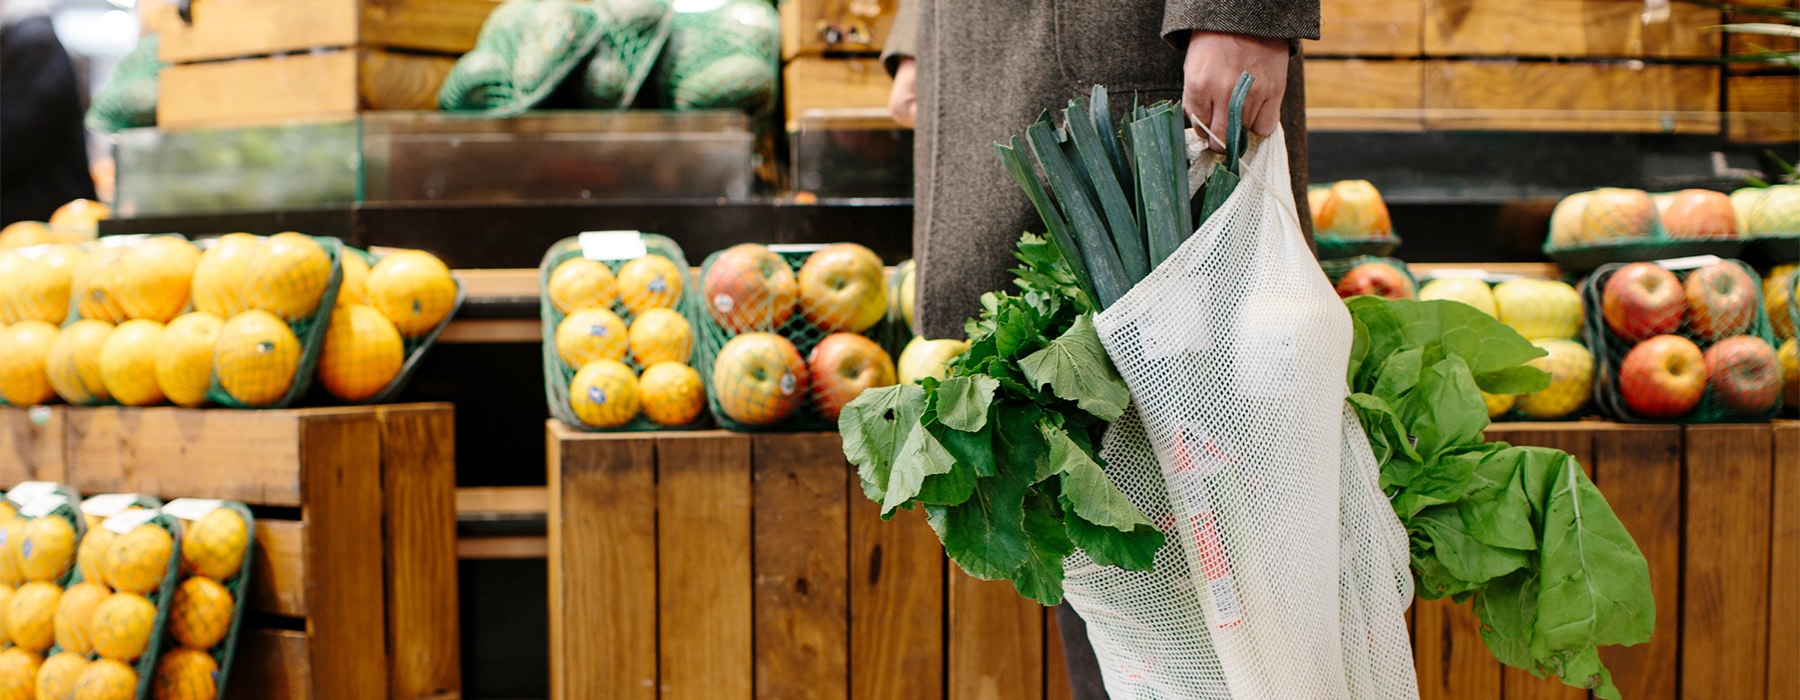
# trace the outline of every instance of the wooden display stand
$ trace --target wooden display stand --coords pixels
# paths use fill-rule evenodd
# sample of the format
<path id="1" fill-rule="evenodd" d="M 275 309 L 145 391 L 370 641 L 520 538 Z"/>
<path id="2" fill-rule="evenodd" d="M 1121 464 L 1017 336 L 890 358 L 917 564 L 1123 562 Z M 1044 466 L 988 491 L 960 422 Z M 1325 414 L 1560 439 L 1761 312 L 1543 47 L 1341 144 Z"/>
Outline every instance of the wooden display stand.
<path id="1" fill-rule="evenodd" d="M 552 698 L 735 699 L 790 698 L 1053 700 L 1069 697 L 1053 615 L 1015 593 L 1007 582 L 978 582 L 947 565 L 936 538 L 916 512 L 883 523 L 844 462 L 836 434 L 582 433 L 549 423 Z M 1489 431 L 1492 439 L 1565 449 L 1586 465 L 1648 558 L 1658 609 L 1656 634 L 1649 644 L 1603 652 L 1625 697 L 1753 700 L 1794 698 L 1800 683 L 1800 607 L 1790 594 L 1800 577 L 1800 422 L 1737 426 L 1635 426 L 1591 422 L 1500 424 Z M 1486 650 L 1470 608 L 1441 601 L 1414 605 L 1414 643 L 1422 695 L 1427 700 L 1519 700 L 1529 698 L 1586 698 L 1589 694 L 1500 665 Z"/>
<path id="2" fill-rule="evenodd" d="M 67 482 L 82 493 L 137 492 L 167 497 L 239 499 L 258 511 L 250 606 L 229 684 L 231 697 L 288 700 L 457 698 L 461 689 L 455 549 L 453 411 L 447 404 L 256 411 L 106 408 L 0 409 L 0 481 L 8 485 L 29 479 Z"/>

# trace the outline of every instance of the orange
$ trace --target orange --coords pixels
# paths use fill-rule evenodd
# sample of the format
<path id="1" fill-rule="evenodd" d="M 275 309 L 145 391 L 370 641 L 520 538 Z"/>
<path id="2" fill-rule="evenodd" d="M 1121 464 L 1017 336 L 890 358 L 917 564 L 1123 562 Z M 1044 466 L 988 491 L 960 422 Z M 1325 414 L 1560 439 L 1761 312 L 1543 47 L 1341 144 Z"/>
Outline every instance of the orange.
<path id="1" fill-rule="evenodd" d="M 292 387 L 302 354 L 300 343 L 286 323 L 271 312 L 264 310 L 251 310 L 236 315 L 223 324 L 214 352 L 213 367 L 220 387 L 237 401 L 252 406 L 268 405 L 282 399 Z"/>
<path id="2" fill-rule="evenodd" d="M 135 698 L 139 681 L 136 673 L 131 666 L 113 659 L 100 659 L 90 663 L 78 678 L 71 700 L 131 700 Z"/>
<path id="3" fill-rule="evenodd" d="M 261 254 L 264 243 L 262 238 L 243 233 L 232 233 L 214 240 L 201 256 L 192 276 L 191 295 L 194 309 L 225 318 L 249 309 L 246 288 L 250 267 Z"/>
<path id="4" fill-rule="evenodd" d="M 238 574 L 248 548 L 249 530 L 247 523 L 235 510 L 219 507 L 187 525 L 183 532 L 182 545 L 183 570 L 222 581 L 229 580 Z"/>
<path id="5" fill-rule="evenodd" d="M 601 359 L 619 361 L 624 359 L 628 346 L 628 331 L 623 321 L 611 311 L 599 308 L 584 308 L 570 314 L 557 326 L 554 342 L 560 355 L 571 367 L 579 368 L 591 362 Z"/>
<path id="6" fill-rule="evenodd" d="M 318 361 L 318 375 L 327 392 L 344 401 L 363 401 L 375 396 L 392 383 L 399 374 L 405 361 L 402 340 L 394 325 L 372 306 L 355 304 L 334 308 Z"/>
<path id="7" fill-rule="evenodd" d="M 108 393 L 119 403 L 128 406 L 145 406 L 161 403 L 164 397 L 156 382 L 155 355 L 165 331 L 162 322 L 149 319 L 134 319 L 119 325 L 107 336 L 99 356 L 100 375 Z"/>
<path id="8" fill-rule="evenodd" d="M 620 299 L 632 314 L 642 314 L 652 308 L 674 308 L 683 291 L 684 279 L 682 272 L 673 261 L 660 255 L 651 254 L 627 262 L 618 273 L 618 286 Z"/>
<path id="9" fill-rule="evenodd" d="M 37 697 L 36 682 L 42 663 L 42 656 L 38 653 L 15 647 L 0 652 L 0 698 L 7 700 L 31 700 Z"/>
<path id="10" fill-rule="evenodd" d="M 689 366 L 676 362 L 661 362 L 646 368 L 639 381 L 643 414 L 652 421 L 664 426 L 681 426 L 694 422 L 705 408 L 706 398 L 704 386 L 697 372 Z"/>
<path id="11" fill-rule="evenodd" d="M 0 229 L 0 248 L 13 248 L 45 244 L 52 242 L 53 238 L 48 226 L 44 222 L 28 221 L 17 221 Z"/>
<path id="12" fill-rule="evenodd" d="M 426 335 L 448 317 L 454 309 L 457 291 L 457 283 L 447 267 L 436 257 L 423 251 L 409 250 L 392 253 L 379 260 L 369 272 L 365 281 L 365 294 L 369 303 L 394 323 L 401 335 L 411 338 Z"/>
<path id="13" fill-rule="evenodd" d="M 142 595 L 131 593 L 116 593 L 109 596 L 94 610 L 91 621 L 92 644 L 96 652 L 104 658 L 128 662 L 136 660 L 146 652 L 152 635 L 157 607 Z"/>
<path id="14" fill-rule="evenodd" d="M 6 349 L 0 353 L 0 399 L 13 406 L 29 406 L 47 402 L 54 398 L 55 394 L 46 373 L 47 360 L 60 335 L 56 327 L 44 321 L 28 320 L 11 325 L 0 332 L 0 346 Z"/>
<path id="15" fill-rule="evenodd" d="M 156 385 L 169 400 L 179 406 L 192 407 L 203 404 L 212 379 L 214 349 L 224 324 L 218 316 L 205 312 L 196 311 L 178 317 L 165 328 L 160 341 L 152 353 Z"/>
<path id="16" fill-rule="evenodd" d="M 99 357 L 107 337 L 115 329 L 111 323 L 97 320 L 80 320 L 62 329 L 46 360 L 46 372 L 48 380 L 58 395 L 73 404 L 87 405 L 110 399 L 101 375 Z"/>
<path id="17" fill-rule="evenodd" d="M 608 428 L 619 427 L 632 420 L 639 412 L 640 400 L 637 380 L 629 367 L 615 360 L 603 359 L 586 364 L 575 374 L 570 389 L 571 407 L 581 422 L 591 427 Z"/>
<path id="18" fill-rule="evenodd" d="M 15 593 L 15 589 L 11 585 L 0 584 L 0 644 L 10 644 L 10 638 L 6 631 L 5 616 L 11 596 Z"/>
<path id="19" fill-rule="evenodd" d="M 40 667 L 36 677 L 36 700 L 70 700 L 80 676 L 90 664 L 84 655 L 68 651 L 64 651 L 47 659 Z"/>
<path id="20" fill-rule="evenodd" d="M 71 297 L 74 301 L 78 315 L 82 318 L 118 323 L 128 319 L 117 294 L 122 283 L 120 262 L 126 252 L 123 246 L 102 246 L 85 256 L 73 269 L 71 275 Z"/>
<path id="21" fill-rule="evenodd" d="M 285 320 L 296 321 L 310 317 L 317 309 L 331 279 L 334 265 L 330 254 L 313 238 L 295 232 L 285 232 L 267 238 L 249 266 L 244 289 L 249 308 L 267 311 Z"/>
<path id="22" fill-rule="evenodd" d="M 65 320 L 68 311 L 73 278 L 73 266 L 76 260 L 64 245 L 24 252 L 6 250 L 0 252 L 0 323 L 13 323 L 33 319 L 59 324 Z"/>
<path id="23" fill-rule="evenodd" d="M 630 349 L 634 360 L 641 366 L 648 366 L 662 362 L 688 362 L 692 356 L 693 338 L 691 324 L 677 312 L 663 308 L 653 308 L 645 311 L 632 321 L 628 332 Z"/>
<path id="24" fill-rule="evenodd" d="M 216 678 L 219 668 L 214 658 L 209 653 L 189 648 L 177 648 L 166 651 L 158 661 L 151 687 L 151 700 L 213 700 L 217 694 Z"/>
<path id="25" fill-rule="evenodd" d="M 49 228 L 54 231 L 83 234 L 87 238 L 93 238 L 97 233 L 98 221 L 110 219 L 112 213 L 109 207 L 101 203 L 86 199 L 75 199 L 61 206 L 52 213 L 47 222 Z"/>
<path id="26" fill-rule="evenodd" d="M 102 570 L 101 563 L 110 551 L 116 537 L 115 533 L 102 527 L 90 526 L 81 539 L 77 549 L 76 566 L 83 581 L 104 583 L 105 579 Z"/>
<path id="27" fill-rule="evenodd" d="M 92 621 L 97 609 L 112 593 L 107 587 L 95 582 L 84 582 L 72 586 L 63 593 L 53 619 L 55 643 L 60 649 L 77 653 L 85 657 L 93 652 Z"/>
<path id="28" fill-rule="evenodd" d="M 194 576 L 183 581 L 173 593 L 168 626 L 169 634 L 181 645 L 191 649 L 208 650 L 222 642 L 230 627 L 234 605 L 230 592 L 216 580 L 202 576 Z"/>
<path id="29" fill-rule="evenodd" d="M 336 302 L 338 306 L 357 304 L 366 304 L 365 285 L 370 268 L 366 258 L 359 252 L 346 249 L 340 257 L 342 272 L 342 278 Z"/>
<path id="30" fill-rule="evenodd" d="M 17 541 L 23 538 L 23 533 L 27 520 L 13 516 L 0 523 L 0 583 L 16 587 L 25 582 L 15 553 Z"/>
<path id="31" fill-rule="evenodd" d="M 73 566 L 75 557 L 76 533 L 74 526 L 66 519 L 53 515 L 31 519 L 25 524 L 19 543 L 18 555 L 19 569 L 26 580 L 52 582 L 58 579 Z"/>
<path id="32" fill-rule="evenodd" d="M 5 618 L 8 639 L 14 644 L 30 651 L 41 652 L 49 648 L 54 641 L 54 618 L 62 592 L 56 584 L 44 582 L 32 582 L 19 587 L 7 600 Z"/>
<path id="33" fill-rule="evenodd" d="M 122 309 L 128 317 L 148 319 L 166 323 L 180 313 L 189 301 L 192 278 L 201 255 L 198 249 L 184 239 L 174 236 L 154 236 L 128 248 L 120 259 L 116 295 Z"/>
<path id="34" fill-rule="evenodd" d="M 145 595 L 158 589 L 166 574 L 169 561 L 173 553 L 174 544 L 172 536 L 159 525 L 147 523 L 138 526 L 128 533 L 114 537 L 110 549 L 100 561 L 101 572 L 105 582 L 118 591 Z"/>
<path id="35" fill-rule="evenodd" d="M 565 314 L 586 308 L 611 309 L 620 294 L 619 283 L 610 268 L 601 262 L 579 257 L 564 261 L 553 270 L 546 290 L 554 306 Z"/>

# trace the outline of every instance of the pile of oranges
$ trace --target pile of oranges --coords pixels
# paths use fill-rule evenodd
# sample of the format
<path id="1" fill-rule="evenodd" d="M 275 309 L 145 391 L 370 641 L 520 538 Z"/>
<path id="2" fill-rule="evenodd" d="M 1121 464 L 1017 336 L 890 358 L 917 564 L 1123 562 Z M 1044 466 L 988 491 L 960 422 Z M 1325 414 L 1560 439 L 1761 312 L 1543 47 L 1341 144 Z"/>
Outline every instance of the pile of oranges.
<path id="1" fill-rule="evenodd" d="M 614 267 L 581 256 L 565 260 L 552 270 L 544 294 L 563 318 L 556 326 L 553 341 L 556 359 L 575 371 L 569 389 L 571 410 L 583 425 L 598 428 L 618 428 L 641 416 L 661 426 L 681 426 L 694 422 L 707 405 L 701 376 L 689 365 L 694 346 L 694 329 L 687 319 L 675 310 L 684 290 L 684 272 L 669 258 L 651 253 Z"/>

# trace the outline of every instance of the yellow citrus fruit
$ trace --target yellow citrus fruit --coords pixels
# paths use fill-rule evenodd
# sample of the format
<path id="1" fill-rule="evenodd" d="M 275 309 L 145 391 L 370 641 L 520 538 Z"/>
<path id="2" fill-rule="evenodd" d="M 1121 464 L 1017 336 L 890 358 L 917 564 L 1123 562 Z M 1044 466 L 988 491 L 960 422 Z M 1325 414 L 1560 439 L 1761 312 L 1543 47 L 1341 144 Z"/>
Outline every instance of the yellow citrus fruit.
<path id="1" fill-rule="evenodd" d="M 617 280 L 620 299 L 632 314 L 642 314 L 653 308 L 674 308 L 681 295 L 684 283 L 682 272 L 673 261 L 660 255 L 651 254 L 629 261 L 620 269 Z"/>
<path id="2" fill-rule="evenodd" d="M 98 222 L 111 218 L 111 209 L 102 203 L 86 199 L 75 199 L 61 206 L 52 213 L 47 222 L 51 230 L 84 233 L 90 238 L 97 233 Z"/>
<path id="3" fill-rule="evenodd" d="M 368 262 L 360 253 L 346 249 L 340 257 L 342 272 L 342 278 L 336 302 L 339 306 L 367 303 L 365 293 L 365 282 L 370 269 Z"/>
<path id="4" fill-rule="evenodd" d="M 119 282 L 115 293 L 122 309 L 129 318 L 151 320 L 166 323 L 180 313 L 188 304 L 193 274 L 200 258 L 200 251 L 186 240 L 175 236 L 155 236 L 128 248 L 120 258 Z"/>
<path id="5" fill-rule="evenodd" d="M 36 255 L 15 251 L 0 252 L 0 280 L 6 280 L 0 287 L 0 322 L 11 323 L 34 319 L 60 325 L 65 319 L 69 308 L 74 263 L 80 259 L 80 254 L 69 246 L 53 246 Z"/>
<path id="6" fill-rule="evenodd" d="M 48 658 L 41 666 L 36 677 L 36 700 L 70 700 L 73 696 L 75 685 L 89 664 L 84 654 L 64 651 Z"/>
<path id="7" fill-rule="evenodd" d="M 101 564 L 110 551 L 116 536 L 113 532 L 102 527 L 90 527 L 80 541 L 77 551 L 77 569 L 83 580 L 88 582 L 105 583 Z"/>
<path id="8" fill-rule="evenodd" d="M 53 238 L 46 223 L 35 221 L 17 221 L 0 229 L 0 248 L 13 248 L 40 245 L 51 242 Z"/>
<path id="9" fill-rule="evenodd" d="M 54 639 L 58 647 L 64 651 L 71 651 L 85 656 L 93 652 L 92 621 L 97 609 L 112 593 L 108 588 L 96 582 L 84 582 L 72 586 L 63 593 L 54 616 Z"/>
<path id="10" fill-rule="evenodd" d="M 393 322 L 403 337 L 425 336 L 454 311 L 457 284 L 448 268 L 436 257 L 423 251 L 409 250 L 392 253 L 379 260 L 368 273 L 365 282 L 365 293 L 368 303 Z"/>
<path id="11" fill-rule="evenodd" d="M 43 662 L 41 654 L 15 647 L 0 652 L 0 698 L 7 700 L 33 700 L 38 697 L 36 686 L 36 680 Z"/>
<path id="12" fill-rule="evenodd" d="M 100 563 L 105 582 L 118 591 L 139 594 L 147 594 L 157 589 L 165 575 L 174 546 L 173 537 L 159 525 L 147 523 L 138 526 L 128 533 L 114 537 L 110 550 Z"/>
<path id="13" fill-rule="evenodd" d="M 11 597 L 15 591 L 14 587 L 6 584 L 0 584 L 0 645 L 6 644 L 10 644 L 10 637 L 6 634 L 5 614 Z"/>
<path id="14" fill-rule="evenodd" d="M 54 584 L 46 582 L 31 582 L 19 587 L 7 601 L 5 620 L 8 640 L 19 647 L 38 652 L 48 649 L 54 641 L 54 617 L 63 591 Z"/>
<path id="15" fill-rule="evenodd" d="M 193 273 L 191 297 L 195 309 L 223 318 L 232 316 L 249 308 L 246 286 L 251 265 L 260 256 L 264 243 L 260 237 L 242 233 L 232 233 L 216 239 L 202 255 Z"/>
<path id="16" fill-rule="evenodd" d="M 1800 290 L 1800 265 L 1789 264 L 1776 267 L 1764 278 L 1763 289 L 1763 296 L 1771 327 L 1778 341 L 1795 337 L 1794 319 L 1789 311 L 1789 306 L 1796 290 Z"/>
<path id="17" fill-rule="evenodd" d="M 1548 355 L 1529 361 L 1529 365 L 1551 374 L 1550 386 L 1542 391 L 1517 397 L 1517 409 L 1528 418 L 1538 420 L 1552 420 L 1567 417 L 1585 406 L 1592 392 L 1595 365 L 1593 355 L 1583 346 L 1575 341 L 1552 339 L 1533 340 L 1533 344 L 1547 351 Z"/>
<path id="18" fill-rule="evenodd" d="M 29 581 L 54 581 L 68 571 L 74 563 L 76 540 L 76 528 L 67 520 L 58 516 L 46 516 L 32 519 L 25 524 L 19 546 L 19 567 L 22 575 Z"/>
<path id="19" fill-rule="evenodd" d="M 76 310 L 80 317 L 116 323 L 129 319 L 117 297 L 117 291 L 121 284 L 122 260 L 125 253 L 124 247 L 109 246 L 100 248 L 85 256 L 72 272 L 71 285 L 71 296 L 76 305 Z"/>
<path id="20" fill-rule="evenodd" d="M 189 648 L 168 649 L 158 660 L 151 690 L 151 700 L 213 700 L 217 694 L 216 675 L 219 669 L 215 659 L 206 652 Z"/>
<path id="21" fill-rule="evenodd" d="M 0 521 L 2 521 L 17 517 L 18 513 L 16 509 L 8 501 L 0 500 Z"/>
<path id="22" fill-rule="evenodd" d="M 643 414 L 657 424 L 665 426 L 677 426 L 690 424 L 699 417 L 707 404 L 704 386 L 697 372 L 687 365 L 676 362 L 660 362 L 645 369 L 639 381 Z"/>
<path id="23" fill-rule="evenodd" d="M 155 355 L 165 331 L 164 325 L 159 321 L 148 319 L 134 319 L 119 325 L 106 338 L 99 357 L 100 372 L 103 384 L 114 400 L 126 406 L 146 406 L 163 402 L 164 396 L 156 382 Z"/>
<path id="24" fill-rule="evenodd" d="M 1782 367 L 1784 375 L 1784 381 L 1783 400 L 1791 407 L 1800 406 L 1800 339 L 1789 339 L 1783 343 L 1778 352 L 1779 362 Z"/>
<path id="25" fill-rule="evenodd" d="M 5 349 L 0 354 L 0 399 L 13 406 L 29 406 L 48 402 L 56 395 L 46 372 L 47 360 L 61 332 L 47 321 L 28 320 L 13 324 L 0 333 L 0 346 Z"/>
<path id="26" fill-rule="evenodd" d="M 292 386 L 301 360 L 302 350 L 299 342 L 288 325 L 274 314 L 265 310 L 250 310 L 234 316 L 223 324 L 214 352 L 213 367 L 220 387 L 233 398 L 247 405 L 258 406 L 274 403 L 286 395 Z"/>
<path id="27" fill-rule="evenodd" d="M 14 516 L 0 523 L 0 582 L 15 587 L 25 582 L 16 555 L 16 544 L 22 538 L 26 520 Z"/>
<path id="28" fill-rule="evenodd" d="M 218 508 L 187 525 L 183 532 L 182 557 L 184 571 L 222 581 L 230 579 L 238 574 L 249 545 L 249 533 L 247 524 L 237 512 L 227 508 Z"/>
<path id="29" fill-rule="evenodd" d="M 387 387 L 401 371 L 404 360 L 402 339 L 393 323 L 372 306 L 357 304 L 334 308 L 318 360 L 318 371 L 321 382 L 332 395 L 344 401 L 361 401 L 371 398 Z"/>
<path id="30" fill-rule="evenodd" d="M 137 694 L 138 678 L 132 667 L 120 661 L 108 658 L 104 658 L 91 662 L 78 678 L 71 700 L 133 700 Z"/>
<path id="31" fill-rule="evenodd" d="M 183 581 L 173 593 L 169 621 L 169 632 L 178 643 L 191 649 L 208 650 L 219 644 L 225 637 L 230 627 L 234 604 L 231 593 L 216 580 L 202 576 L 194 576 Z"/>
<path id="32" fill-rule="evenodd" d="M 141 594 L 121 592 L 108 596 L 94 611 L 91 620 L 91 636 L 94 649 L 101 657 L 128 662 L 137 659 L 146 652 L 151 639 L 157 607 Z"/>
<path id="33" fill-rule="evenodd" d="M 558 325 L 555 337 L 556 346 L 560 355 L 570 366 L 578 368 L 600 359 L 619 361 L 625 357 L 628 346 L 628 331 L 623 321 L 611 311 L 599 308 L 585 308 L 570 314 Z"/>
<path id="34" fill-rule="evenodd" d="M 578 371 L 570 385 L 571 405 L 579 420 L 588 426 L 607 428 L 624 425 L 637 415 L 640 405 L 638 383 L 630 368 L 616 360 L 602 359 L 587 364 Z"/>
<path id="35" fill-rule="evenodd" d="M 610 309 L 619 296 L 619 284 L 610 268 L 600 262 L 584 258 L 573 258 L 558 265 L 552 272 L 548 285 L 548 294 L 554 305 L 565 314 L 587 308 Z"/>
<path id="36" fill-rule="evenodd" d="M 677 312 L 663 308 L 653 308 L 645 311 L 632 321 L 629 330 L 629 344 L 633 358 L 643 367 L 663 362 L 688 362 L 692 355 L 693 335 L 690 323 Z"/>
<path id="37" fill-rule="evenodd" d="M 111 323 L 97 320 L 81 320 L 63 328 L 46 361 L 46 376 L 58 395 L 73 404 L 90 404 L 110 399 L 101 375 L 99 357 L 107 337 L 115 327 Z"/>
<path id="38" fill-rule="evenodd" d="M 214 349 L 224 324 L 223 320 L 211 313 L 196 311 L 181 316 L 169 323 L 153 353 L 154 376 L 159 389 L 169 400 L 179 406 L 194 407 L 204 403 L 211 383 Z"/>
<path id="39" fill-rule="evenodd" d="M 286 232 L 269 237 L 251 262 L 244 288 L 249 308 L 267 311 L 285 320 L 294 321 L 307 318 L 316 311 L 332 276 L 333 262 L 330 254 L 313 238 L 298 233 Z"/>

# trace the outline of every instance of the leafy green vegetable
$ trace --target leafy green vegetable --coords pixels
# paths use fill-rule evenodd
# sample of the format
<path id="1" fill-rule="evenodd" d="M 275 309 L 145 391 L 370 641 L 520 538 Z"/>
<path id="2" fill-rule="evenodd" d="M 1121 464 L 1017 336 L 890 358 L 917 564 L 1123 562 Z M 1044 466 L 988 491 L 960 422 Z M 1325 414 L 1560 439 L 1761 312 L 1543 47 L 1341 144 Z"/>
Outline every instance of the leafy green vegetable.
<path id="1" fill-rule="evenodd" d="M 1019 365 L 1029 383 L 1038 389 L 1047 385 L 1057 398 L 1076 401 L 1080 408 L 1108 421 L 1119 419 L 1130 400 L 1129 392 L 1105 353 L 1089 315 L 1079 316 L 1070 328 L 1042 349 L 1020 360 Z"/>

